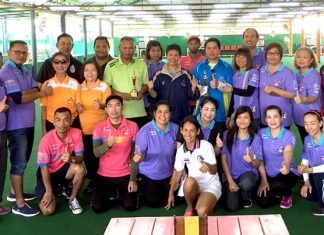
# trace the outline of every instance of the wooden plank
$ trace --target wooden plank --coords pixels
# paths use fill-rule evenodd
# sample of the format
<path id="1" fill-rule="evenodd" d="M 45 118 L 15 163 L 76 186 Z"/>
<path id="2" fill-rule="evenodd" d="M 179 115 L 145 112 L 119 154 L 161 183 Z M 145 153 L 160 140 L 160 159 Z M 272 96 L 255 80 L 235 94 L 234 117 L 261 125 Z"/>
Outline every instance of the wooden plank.
<path id="1" fill-rule="evenodd" d="M 238 216 L 241 233 L 243 235 L 261 235 L 263 234 L 263 230 L 258 216 Z"/>
<path id="2" fill-rule="evenodd" d="M 208 230 L 207 234 L 210 235 L 218 235 L 218 221 L 217 216 L 208 216 L 207 223 L 207 232 Z"/>
<path id="3" fill-rule="evenodd" d="M 135 223 L 131 232 L 131 235 L 150 235 L 152 234 L 155 221 L 155 218 L 153 217 L 137 217 Z M 115 235 L 121 235 L 119 234 L 115 233 L 117 234 Z"/>
<path id="4" fill-rule="evenodd" d="M 218 216 L 218 227 L 219 235 L 240 235 L 240 229 L 238 220 L 237 216 Z"/>
<path id="5" fill-rule="evenodd" d="M 133 218 L 112 218 L 109 223 L 105 232 L 104 235 L 117 235 L 115 234 L 122 235 L 130 235 L 135 222 L 135 219 Z"/>
<path id="6" fill-rule="evenodd" d="M 172 217 L 156 217 L 156 218 L 152 235 L 174 235 L 175 233 L 174 218 Z"/>
<path id="7" fill-rule="evenodd" d="M 207 216 L 202 216 L 200 217 L 199 218 L 199 235 L 205 235 L 209 234 L 207 232 Z"/>
<path id="8" fill-rule="evenodd" d="M 283 220 L 281 216 L 282 215 L 276 214 L 272 215 L 260 215 L 259 218 L 265 235 L 289 235 L 289 233 Z"/>
<path id="9" fill-rule="evenodd" d="M 185 235 L 195 235 L 199 234 L 199 217 L 197 216 L 186 216 L 188 217 L 184 217 L 184 225 Z"/>
<path id="10" fill-rule="evenodd" d="M 182 217 L 175 217 L 175 234 L 178 235 L 185 235 L 184 226 L 184 217 L 180 216 Z"/>

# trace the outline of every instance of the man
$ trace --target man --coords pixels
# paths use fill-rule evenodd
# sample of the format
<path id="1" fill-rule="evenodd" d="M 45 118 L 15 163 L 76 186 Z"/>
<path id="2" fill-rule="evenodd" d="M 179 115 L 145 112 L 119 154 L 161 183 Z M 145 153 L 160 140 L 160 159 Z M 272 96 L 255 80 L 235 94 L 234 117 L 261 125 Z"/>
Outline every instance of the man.
<path id="1" fill-rule="evenodd" d="M 81 85 L 82 81 L 82 77 L 80 76 L 80 72 L 82 67 L 82 63 L 76 59 L 71 55 L 71 52 L 73 48 L 73 40 L 72 36 L 66 33 L 63 33 L 57 37 L 57 41 L 56 46 L 59 52 L 63 52 L 67 54 L 70 58 L 70 63 L 68 68 L 67 71 L 68 76 L 73 78 L 77 80 Z M 41 83 L 43 83 L 53 77 L 54 77 L 55 73 L 54 68 L 53 69 L 51 58 L 45 60 L 37 75 L 36 80 Z"/>
<path id="2" fill-rule="evenodd" d="M 111 87 L 113 93 L 117 95 L 122 97 L 124 101 L 123 115 L 128 119 L 133 121 L 137 123 L 138 127 L 141 128 L 147 122 L 146 113 L 144 105 L 144 101 L 143 96 L 147 91 L 147 83 L 148 79 L 147 68 L 146 64 L 141 60 L 137 58 L 133 58 L 134 53 L 136 48 L 134 43 L 134 39 L 130 37 L 123 37 L 120 42 L 119 49 L 120 53 L 120 57 L 113 60 L 108 63 L 105 70 L 104 75 L 104 81 L 108 83 Z"/>
<path id="3" fill-rule="evenodd" d="M 183 68 L 191 72 L 192 72 L 196 64 L 204 59 L 204 56 L 203 56 L 199 53 L 199 49 L 201 44 L 200 38 L 196 35 L 192 35 L 188 37 L 187 42 L 189 53 L 187 56 L 181 57 L 179 63 L 181 66 Z"/>
<path id="4" fill-rule="evenodd" d="M 54 114 L 54 124 L 55 128 L 42 137 L 39 146 L 37 158 L 37 164 L 39 167 L 37 173 L 37 183 L 35 191 L 39 202 L 40 209 L 44 215 L 50 215 L 54 213 L 56 205 L 55 196 L 58 196 L 60 186 L 67 186 L 72 181 L 73 185 L 71 194 L 69 197 L 69 207 L 72 211 L 73 214 L 80 214 L 83 210 L 78 201 L 76 196 L 84 180 L 86 170 L 83 161 L 83 150 L 84 152 L 81 129 L 71 128 L 72 118 L 71 112 L 67 107 L 57 108 Z"/>
<path id="5" fill-rule="evenodd" d="M 137 185 L 136 181 L 137 167 L 135 162 L 131 158 L 134 149 L 135 139 L 138 129 L 136 123 L 128 120 L 122 115 L 123 107 L 123 100 L 120 96 L 112 95 L 106 99 L 106 107 L 105 109 L 108 115 L 107 119 L 98 123 L 95 127 L 93 135 L 93 147 L 95 156 L 99 158 L 99 168 L 97 172 L 97 177 L 95 183 L 95 187 L 92 196 L 92 209 L 97 213 L 104 212 L 108 207 L 109 201 L 108 194 L 117 191 L 119 195 L 119 201 L 126 210 L 131 211 L 136 209 L 137 201 Z"/>
<path id="6" fill-rule="evenodd" d="M 258 42 L 259 36 L 259 35 L 256 29 L 252 28 L 247 28 L 243 33 L 244 46 L 246 46 L 249 50 L 252 56 L 253 60 L 253 67 L 258 70 L 263 66 L 266 64 L 265 56 L 264 51 L 256 46 Z"/>
<path id="7" fill-rule="evenodd" d="M 104 71 L 106 66 L 108 62 L 114 59 L 109 53 L 110 47 L 107 37 L 102 36 L 98 36 L 95 40 L 94 43 L 94 47 L 95 55 L 94 57 L 89 59 L 89 60 L 94 62 L 99 68 L 98 74 L 98 78 L 102 81 L 103 79 Z"/>
<path id="8" fill-rule="evenodd" d="M 223 132 L 226 128 L 225 122 L 228 109 L 229 108 L 230 94 L 224 92 L 224 87 L 232 85 L 232 69 L 230 65 L 219 58 L 220 50 L 220 41 L 216 38 L 209 38 L 204 44 L 206 56 L 207 58 L 197 64 L 194 69 L 193 72 L 194 77 L 198 80 L 200 85 L 204 86 L 208 93 L 212 98 L 216 99 L 219 105 L 216 113 L 215 120 L 218 125 L 222 126 Z"/>
<path id="9" fill-rule="evenodd" d="M 10 172 L 12 184 L 11 192 L 7 197 L 7 201 L 16 201 L 16 202 L 12 209 L 13 213 L 28 217 L 37 215 L 39 212 L 38 210 L 30 207 L 25 201 L 34 199 L 36 195 L 24 194 L 23 191 L 23 173 L 30 158 L 33 145 L 35 116 L 35 109 L 34 100 L 52 94 L 52 88 L 49 86 L 43 88 L 39 90 L 38 85 L 34 80 L 30 72 L 29 73 L 23 65 L 26 62 L 28 54 L 28 48 L 26 42 L 18 40 L 10 42 L 8 54 L 9 60 L 2 68 L 0 71 L 0 80 L 4 85 L 9 102 L 9 108 L 7 112 L 7 122 L 6 127 L 8 135 L 11 166 Z"/>

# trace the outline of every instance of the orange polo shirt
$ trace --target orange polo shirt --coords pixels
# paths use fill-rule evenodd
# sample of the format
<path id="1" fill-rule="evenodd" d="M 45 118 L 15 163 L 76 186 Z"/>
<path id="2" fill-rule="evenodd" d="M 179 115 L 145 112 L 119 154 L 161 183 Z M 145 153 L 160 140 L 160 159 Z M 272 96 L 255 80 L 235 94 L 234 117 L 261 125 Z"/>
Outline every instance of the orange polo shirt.
<path id="1" fill-rule="evenodd" d="M 46 119 L 53 123 L 54 119 L 54 114 L 55 110 L 61 107 L 65 107 L 69 108 L 72 114 L 73 120 L 78 114 L 76 104 L 81 102 L 80 93 L 80 85 L 78 81 L 66 75 L 66 76 L 62 82 L 58 79 L 56 75 L 48 81 L 48 86 L 51 86 L 53 89 L 53 95 L 41 98 L 41 106 L 46 106 L 47 114 Z M 43 86 L 46 84 L 44 82 Z"/>
<path id="2" fill-rule="evenodd" d="M 91 88 L 87 86 L 87 82 L 85 80 L 81 85 L 81 103 L 83 108 L 83 112 L 79 115 L 80 119 L 81 127 L 83 134 L 92 135 L 95 125 L 101 121 L 107 119 L 107 113 L 102 109 L 96 110 L 94 106 L 94 102 L 97 98 L 100 104 L 105 103 L 106 98 L 111 94 L 111 90 L 108 84 L 97 79 L 95 86 Z"/>

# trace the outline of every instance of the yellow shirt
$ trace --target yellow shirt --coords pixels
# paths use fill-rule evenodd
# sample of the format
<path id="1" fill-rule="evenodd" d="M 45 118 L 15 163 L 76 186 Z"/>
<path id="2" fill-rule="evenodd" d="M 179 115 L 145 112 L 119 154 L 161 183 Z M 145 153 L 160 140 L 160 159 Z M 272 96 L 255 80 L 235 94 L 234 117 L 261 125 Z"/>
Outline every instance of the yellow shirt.
<path id="1" fill-rule="evenodd" d="M 81 102 L 80 93 L 80 85 L 78 81 L 66 75 L 66 76 L 62 82 L 58 79 L 56 75 L 48 81 L 48 86 L 51 86 L 53 89 L 53 95 L 41 98 L 41 105 L 46 107 L 47 114 L 46 119 L 53 123 L 54 119 L 54 113 L 57 109 L 61 107 L 65 107 L 69 108 L 72 114 L 72 119 L 76 118 L 78 114 L 77 111 L 76 104 Z M 45 83 L 42 85 L 44 86 L 47 84 Z"/>
<path id="2" fill-rule="evenodd" d="M 79 115 L 80 119 L 81 127 L 83 134 L 92 135 L 95 125 L 99 122 L 107 118 L 107 113 L 102 109 L 96 110 L 94 106 L 94 102 L 97 98 L 100 104 L 105 103 L 107 97 L 111 94 L 111 90 L 108 84 L 97 79 L 95 86 L 91 88 L 87 86 L 87 82 L 85 80 L 81 85 L 81 103 L 83 108 L 83 112 Z"/>

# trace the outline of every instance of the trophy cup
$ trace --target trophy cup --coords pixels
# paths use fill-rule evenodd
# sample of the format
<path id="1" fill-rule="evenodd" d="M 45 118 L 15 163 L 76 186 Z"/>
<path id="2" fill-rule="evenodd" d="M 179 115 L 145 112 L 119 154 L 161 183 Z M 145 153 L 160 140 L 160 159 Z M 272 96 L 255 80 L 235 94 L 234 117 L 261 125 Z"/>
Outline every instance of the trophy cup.
<path id="1" fill-rule="evenodd" d="M 201 96 L 206 95 L 204 96 L 209 96 L 208 92 L 208 88 L 207 79 L 206 71 L 204 71 L 203 82 L 203 88 L 201 92 Z"/>
<path id="2" fill-rule="evenodd" d="M 133 87 L 131 91 L 130 92 L 130 96 L 133 98 L 137 98 L 138 94 L 138 92 L 137 92 L 135 84 L 136 84 L 136 78 L 135 71 L 134 71 L 132 76 L 131 78 Z"/>

